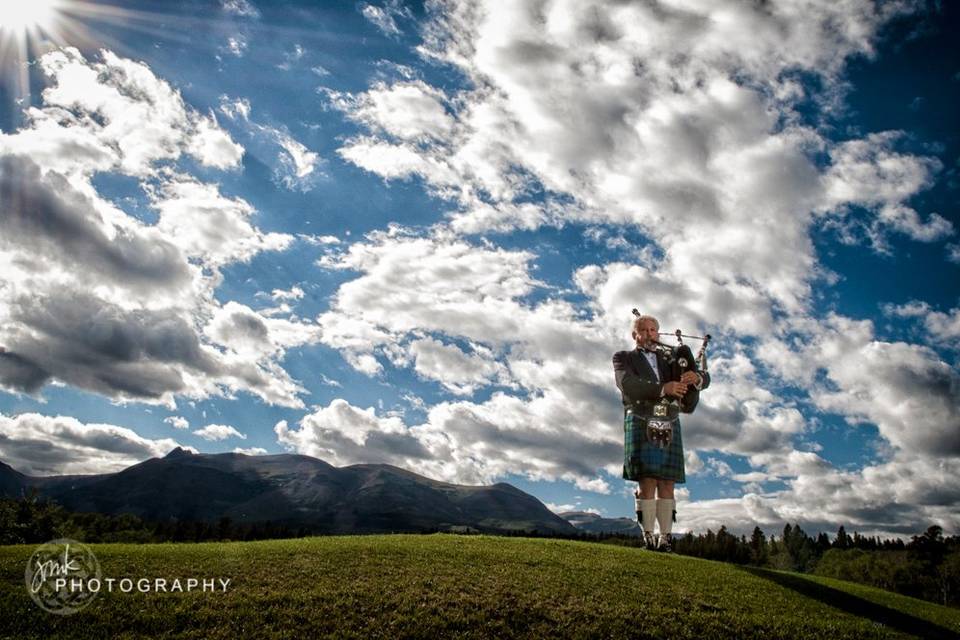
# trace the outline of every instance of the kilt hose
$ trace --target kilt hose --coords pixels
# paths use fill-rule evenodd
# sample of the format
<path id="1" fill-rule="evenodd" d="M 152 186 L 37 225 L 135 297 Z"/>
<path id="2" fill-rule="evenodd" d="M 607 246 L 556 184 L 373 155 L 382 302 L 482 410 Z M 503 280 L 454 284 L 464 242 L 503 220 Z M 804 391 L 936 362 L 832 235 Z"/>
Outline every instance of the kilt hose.
<path id="1" fill-rule="evenodd" d="M 679 418 L 673 421 L 672 436 L 668 445 L 664 446 L 648 438 L 647 421 L 643 416 L 637 415 L 629 410 L 625 412 L 624 424 L 625 442 L 624 455 L 623 478 L 637 482 L 642 478 L 655 478 L 663 480 L 670 480 L 680 483 L 685 483 L 685 463 Z"/>

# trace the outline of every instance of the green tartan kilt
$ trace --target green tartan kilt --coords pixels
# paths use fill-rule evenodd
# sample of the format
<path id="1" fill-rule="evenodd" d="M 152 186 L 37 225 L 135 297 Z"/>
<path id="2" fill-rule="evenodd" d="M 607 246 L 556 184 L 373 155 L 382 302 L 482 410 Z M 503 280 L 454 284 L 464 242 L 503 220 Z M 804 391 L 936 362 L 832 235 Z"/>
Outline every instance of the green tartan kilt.
<path id="1" fill-rule="evenodd" d="M 673 421 L 672 437 L 669 444 L 665 446 L 649 440 L 647 432 L 647 422 L 643 417 L 627 411 L 624 420 L 625 444 L 623 478 L 637 482 L 642 478 L 654 478 L 681 483 L 685 483 L 685 473 L 684 456 L 679 418 Z"/>

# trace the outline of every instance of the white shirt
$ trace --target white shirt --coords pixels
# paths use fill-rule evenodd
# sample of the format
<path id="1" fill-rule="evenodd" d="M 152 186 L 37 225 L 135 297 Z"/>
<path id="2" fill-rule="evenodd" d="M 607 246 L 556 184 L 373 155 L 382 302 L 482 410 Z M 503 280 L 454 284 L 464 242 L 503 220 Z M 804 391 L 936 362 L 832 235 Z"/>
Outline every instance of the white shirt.
<path id="1" fill-rule="evenodd" d="M 651 367 L 653 371 L 658 382 L 660 381 L 660 377 L 659 372 L 657 361 L 657 354 L 653 352 L 642 350 L 643 355 L 644 355 Z"/>

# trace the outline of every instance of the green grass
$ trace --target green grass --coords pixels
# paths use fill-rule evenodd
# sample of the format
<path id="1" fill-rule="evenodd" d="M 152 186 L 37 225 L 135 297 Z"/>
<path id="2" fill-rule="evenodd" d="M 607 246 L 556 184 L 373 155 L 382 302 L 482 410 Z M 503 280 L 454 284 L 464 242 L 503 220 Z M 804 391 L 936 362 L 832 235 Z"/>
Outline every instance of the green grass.
<path id="1" fill-rule="evenodd" d="M 399 535 L 314 538 L 256 542 L 146 545 L 116 544 L 92 545 L 105 577 L 230 577 L 227 593 L 103 593 L 87 608 L 72 616 L 51 615 L 35 605 L 26 592 L 22 576 L 33 546 L 0 546 L 0 638 L 170 638 L 393 638 L 412 637 L 503 638 L 821 638 L 828 640 L 871 638 L 956 637 L 960 629 L 960 611 L 850 583 L 795 574 L 744 569 L 732 565 L 595 543 L 485 536 Z"/>

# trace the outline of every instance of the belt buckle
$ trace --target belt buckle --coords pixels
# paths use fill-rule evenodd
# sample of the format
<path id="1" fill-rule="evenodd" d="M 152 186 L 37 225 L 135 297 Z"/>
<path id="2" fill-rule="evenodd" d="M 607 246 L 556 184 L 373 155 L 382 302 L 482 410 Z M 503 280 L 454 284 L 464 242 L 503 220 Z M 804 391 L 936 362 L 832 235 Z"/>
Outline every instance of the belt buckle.
<path id="1" fill-rule="evenodd" d="M 653 408 L 653 416 L 659 418 L 668 416 L 668 408 L 666 404 L 662 403 L 657 403 Z"/>

